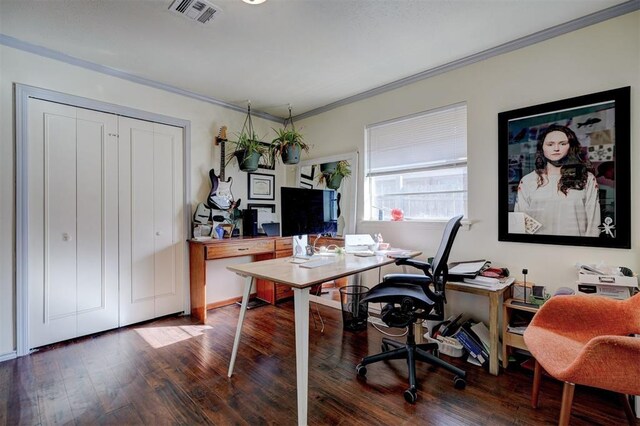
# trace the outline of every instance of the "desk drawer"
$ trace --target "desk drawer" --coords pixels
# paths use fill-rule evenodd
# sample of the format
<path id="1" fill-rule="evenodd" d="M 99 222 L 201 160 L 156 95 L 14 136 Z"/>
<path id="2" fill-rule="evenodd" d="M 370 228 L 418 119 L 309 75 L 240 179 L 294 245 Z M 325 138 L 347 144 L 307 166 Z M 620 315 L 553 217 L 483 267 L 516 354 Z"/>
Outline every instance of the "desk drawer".
<path id="1" fill-rule="evenodd" d="M 276 239 L 275 242 L 275 249 L 276 251 L 283 250 L 292 250 L 293 248 L 293 242 L 291 237 L 284 239 Z"/>
<path id="2" fill-rule="evenodd" d="M 264 253 L 272 253 L 274 250 L 274 240 L 266 240 L 264 241 L 248 241 L 242 242 L 242 241 L 217 245 L 213 245 L 207 246 L 206 260 L 241 256 Z"/>

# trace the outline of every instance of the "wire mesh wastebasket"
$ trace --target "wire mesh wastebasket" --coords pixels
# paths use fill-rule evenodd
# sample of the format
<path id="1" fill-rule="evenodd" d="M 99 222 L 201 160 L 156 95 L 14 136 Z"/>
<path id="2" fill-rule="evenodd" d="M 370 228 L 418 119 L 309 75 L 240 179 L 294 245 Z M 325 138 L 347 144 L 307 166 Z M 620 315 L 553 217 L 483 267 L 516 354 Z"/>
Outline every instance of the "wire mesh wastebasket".
<path id="1" fill-rule="evenodd" d="M 344 330 L 354 331 L 365 330 L 367 327 L 368 311 L 368 302 L 362 302 L 362 300 L 370 290 L 364 286 L 355 285 L 351 286 L 344 286 L 339 289 L 342 309 L 343 325 Z"/>

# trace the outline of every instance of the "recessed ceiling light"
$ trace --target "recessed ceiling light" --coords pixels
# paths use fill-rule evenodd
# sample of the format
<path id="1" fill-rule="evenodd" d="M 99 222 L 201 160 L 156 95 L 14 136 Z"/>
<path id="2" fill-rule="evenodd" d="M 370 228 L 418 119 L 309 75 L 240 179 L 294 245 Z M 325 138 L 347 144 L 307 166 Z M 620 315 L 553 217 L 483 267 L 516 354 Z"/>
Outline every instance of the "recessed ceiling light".
<path id="1" fill-rule="evenodd" d="M 265 2 L 267 0 L 243 0 L 244 2 L 248 4 L 255 5 L 260 4 Z"/>

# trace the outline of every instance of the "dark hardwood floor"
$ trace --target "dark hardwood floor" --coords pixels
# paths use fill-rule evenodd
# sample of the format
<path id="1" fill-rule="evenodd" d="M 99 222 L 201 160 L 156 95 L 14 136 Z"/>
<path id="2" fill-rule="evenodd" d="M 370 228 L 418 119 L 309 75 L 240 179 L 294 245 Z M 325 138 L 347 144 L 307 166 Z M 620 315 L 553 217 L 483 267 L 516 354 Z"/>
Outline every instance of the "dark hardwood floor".
<path id="1" fill-rule="evenodd" d="M 295 361 L 292 301 L 276 306 L 267 306 L 248 311 L 233 378 L 227 378 L 227 370 L 239 308 L 230 306 L 209 311 L 207 325 L 195 325 L 189 317 L 172 317 L 51 346 L 29 356 L 0 363 L 0 424 L 205 424 L 296 425 Z M 361 356 L 379 351 L 381 335 L 371 325 L 365 333 L 342 332 L 341 312 L 320 305 L 326 331 L 310 328 L 309 425 L 520 425 L 557 424 L 562 386 L 550 379 L 543 380 L 540 409 L 530 409 L 531 373 L 515 366 L 495 377 L 463 361 L 452 360 L 468 371 L 467 389 L 454 390 L 450 373 L 427 366 L 419 366 L 418 402 L 414 405 L 407 404 L 401 395 L 407 386 L 404 360 L 368 366 L 367 380 L 356 377 L 355 367 Z M 626 424 L 624 412 L 615 394 L 589 388 L 577 387 L 571 425 L 603 425 Z"/>

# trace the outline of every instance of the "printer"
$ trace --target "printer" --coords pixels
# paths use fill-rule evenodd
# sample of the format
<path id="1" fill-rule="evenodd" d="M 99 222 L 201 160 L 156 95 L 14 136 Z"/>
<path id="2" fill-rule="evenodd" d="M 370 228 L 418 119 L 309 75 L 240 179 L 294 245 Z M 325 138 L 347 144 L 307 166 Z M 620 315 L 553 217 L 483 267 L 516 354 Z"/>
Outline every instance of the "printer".
<path id="1" fill-rule="evenodd" d="M 578 292 L 584 294 L 592 294 L 604 296 L 619 300 L 623 300 L 632 296 L 638 287 L 638 278 L 631 273 L 627 268 L 605 267 L 596 268 L 585 265 L 581 265 L 578 274 L 578 278 L 577 282 Z M 627 275 L 620 274 L 620 270 L 626 270 Z"/>

